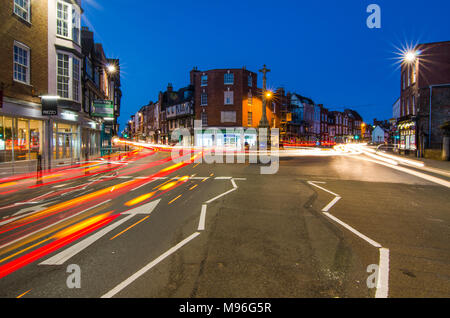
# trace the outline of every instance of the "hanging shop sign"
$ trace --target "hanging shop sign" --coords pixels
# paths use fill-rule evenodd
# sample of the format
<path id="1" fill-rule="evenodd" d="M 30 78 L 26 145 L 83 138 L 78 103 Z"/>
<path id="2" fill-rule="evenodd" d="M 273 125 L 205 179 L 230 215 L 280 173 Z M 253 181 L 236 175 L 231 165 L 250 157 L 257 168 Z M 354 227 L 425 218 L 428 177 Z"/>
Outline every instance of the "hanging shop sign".
<path id="1" fill-rule="evenodd" d="M 58 107 L 57 109 L 58 103 L 58 97 L 54 96 L 43 96 L 41 97 L 42 109 L 42 115 L 44 116 L 48 116 L 57 115 L 58 113 Z"/>
<path id="2" fill-rule="evenodd" d="M 94 117 L 110 118 L 114 118 L 114 106 L 113 101 L 109 100 L 94 100 L 93 105 L 93 113 L 90 115 Z"/>

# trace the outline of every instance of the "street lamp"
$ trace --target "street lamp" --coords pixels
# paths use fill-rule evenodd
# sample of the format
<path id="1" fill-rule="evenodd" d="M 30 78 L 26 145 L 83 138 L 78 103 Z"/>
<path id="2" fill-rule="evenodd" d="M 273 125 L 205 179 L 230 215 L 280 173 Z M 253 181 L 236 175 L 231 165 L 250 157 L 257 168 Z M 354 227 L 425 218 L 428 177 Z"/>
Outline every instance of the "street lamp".
<path id="1" fill-rule="evenodd" d="M 116 73 L 117 69 L 115 65 L 113 64 L 108 64 L 107 66 L 107 70 L 109 74 L 113 74 Z"/>
<path id="2" fill-rule="evenodd" d="M 413 64 L 416 60 L 420 53 L 419 51 L 413 50 L 408 50 L 403 53 L 403 57 L 402 58 L 404 63 L 409 64 Z"/>

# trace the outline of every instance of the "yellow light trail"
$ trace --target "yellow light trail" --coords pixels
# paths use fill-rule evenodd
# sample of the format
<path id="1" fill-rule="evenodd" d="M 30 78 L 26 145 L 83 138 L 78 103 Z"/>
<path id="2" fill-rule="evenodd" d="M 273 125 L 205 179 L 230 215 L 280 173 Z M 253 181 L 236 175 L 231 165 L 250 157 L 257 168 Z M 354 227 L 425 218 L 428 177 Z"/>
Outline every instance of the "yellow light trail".
<path id="1" fill-rule="evenodd" d="M 80 197 L 76 198 L 57 204 L 46 209 L 12 223 L 11 224 L 21 223 L 25 221 L 49 214 L 60 210 L 65 209 L 73 205 L 78 204 L 86 200 L 90 200 L 103 195 L 110 193 L 111 190 L 115 188 L 117 190 L 137 182 L 140 180 L 131 180 L 126 182 L 97 191 L 90 194 L 87 194 Z"/>
<path id="2" fill-rule="evenodd" d="M 0 263 L 1 263 L 9 259 L 21 254 L 22 253 L 27 251 L 48 241 L 53 238 L 48 238 L 46 239 L 41 241 L 28 247 L 17 252 L 2 259 L 0 259 Z"/>
<path id="3" fill-rule="evenodd" d="M 22 297 L 31 291 L 32 289 L 29 290 L 16 297 L 17 298 L 21 298 Z"/>
<path id="4" fill-rule="evenodd" d="M 50 238 L 57 239 L 65 237 L 66 237 L 81 230 L 90 226 L 105 219 L 109 216 L 110 216 L 112 211 L 106 213 L 95 216 L 71 226 L 57 233 Z"/>
<path id="5" fill-rule="evenodd" d="M 198 184 L 196 184 L 189 189 L 190 190 L 192 190 L 198 186 Z"/>
<path id="6" fill-rule="evenodd" d="M 108 208 L 111 204 L 107 203 L 100 207 L 93 209 L 82 214 L 74 218 L 61 223 L 54 226 L 46 230 L 41 231 L 36 233 L 27 239 L 20 241 L 4 249 L 0 252 L 0 256 L 23 246 L 44 237 L 54 232 L 64 228 L 94 214 L 105 208 Z"/>
<path id="7" fill-rule="evenodd" d="M 169 205 L 181 197 L 183 195 L 180 195 L 178 196 L 172 200 L 168 203 Z"/>
<path id="8" fill-rule="evenodd" d="M 154 187 L 153 190 L 160 188 L 160 187 L 169 182 L 172 180 L 176 179 L 178 176 L 177 174 L 177 176 L 166 181 L 159 185 Z"/>
<path id="9" fill-rule="evenodd" d="M 139 203 L 145 200 L 146 200 L 151 197 L 155 194 L 155 192 L 152 192 L 145 194 L 135 198 L 125 203 L 126 206 L 131 206 Z"/>
<path id="10" fill-rule="evenodd" d="M 177 181 L 172 181 L 174 182 L 171 182 L 160 187 L 159 190 L 164 191 L 169 189 L 173 187 L 177 184 Z"/>
<path id="11" fill-rule="evenodd" d="M 130 226 L 116 235 L 109 239 L 112 240 L 116 238 L 129 230 L 145 220 L 151 216 L 149 215 L 147 216 Z"/>
<path id="12" fill-rule="evenodd" d="M 17 182 L 10 182 L 8 183 L 0 184 L 0 188 L 11 186 L 17 184 Z"/>

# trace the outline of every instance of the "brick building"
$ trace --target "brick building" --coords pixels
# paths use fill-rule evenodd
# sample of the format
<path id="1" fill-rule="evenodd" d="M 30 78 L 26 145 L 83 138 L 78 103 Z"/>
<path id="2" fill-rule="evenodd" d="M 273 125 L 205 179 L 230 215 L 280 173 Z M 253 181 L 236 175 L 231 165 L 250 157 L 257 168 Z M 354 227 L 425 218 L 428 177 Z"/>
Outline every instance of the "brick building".
<path id="1" fill-rule="evenodd" d="M 48 21 L 48 11 L 47 1 L 35 1 L 31 7 L 30 1 L 19 2 L 10 0 L 0 0 L 0 23 L 2 32 L 0 34 L 0 58 L 2 65 L 0 69 L 0 163 L 35 160 L 49 144 L 44 132 L 46 119 L 41 112 L 41 100 L 40 96 L 48 93 L 48 41 L 47 37 Z"/>
<path id="2" fill-rule="evenodd" d="M 208 133 L 210 130 L 204 132 L 203 136 L 204 140 L 196 140 L 196 144 L 209 145 L 215 144 L 219 145 L 241 146 L 238 134 L 225 134 L 226 128 L 257 128 L 262 116 L 262 107 L 261 90 L 257 85 L 257 74 L 248 70 L 245 67 L 240 69 L 217 69 L 205 71 L 201 71 L 195 68 L 190 72 L 191 85 L 194 89 L 194 98 L 195 120 L 201 120 L 203 129 L 214 127 L 224 135 L 224 140 L 214 140 L 213 133 Z M 277 102 L 270 100 L 266 106 L 266 110 L 267 118 L 271 127 L 279 126 L 281 109 L 277 109 Z M 252 145 L 256 142 L 256 134 L 245 134 L 245 142 Z"/>
<path id="3" fill-rule="evenodd" d="M 413 51 L 415 58 L 405 59 L 401 67 L 400 117 L 397 122 L 399 141 L 399 149 L 403 152 L 411 152 L 420 157 L 424 155 L 426 149 L 442 150 L 443 133 L 440 127 L 450 120 L 450 41 L 416 45 Z"/>

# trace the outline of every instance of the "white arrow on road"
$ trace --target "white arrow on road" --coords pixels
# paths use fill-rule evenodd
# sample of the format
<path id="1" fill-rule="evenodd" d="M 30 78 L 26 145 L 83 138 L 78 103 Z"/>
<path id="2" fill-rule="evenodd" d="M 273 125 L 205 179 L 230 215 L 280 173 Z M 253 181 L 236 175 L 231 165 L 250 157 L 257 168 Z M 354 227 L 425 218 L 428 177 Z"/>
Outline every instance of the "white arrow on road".
<path id="1" fill-rule="evenodd" d="M 33 214 L 41 211 L 45 209 L 47 205 L 52 202 L 48 202 L 43 204 L 30 207 L 24 208 L 13 214 L 12 217 L 4 221 L 0 221 L 0 226 L 4 225 Z"/>
<path id="2" fill-rule="evenodd" d="M 80 252 L 89 246 L 102 237 L 116 228 L 126 222 L 133 217 L 140 214 L 145 215 L 151 214 L 156 207 L 160 201 L 160 199 L 148 203 L 123 213 L 122 214 L 127 216 L 101 230 L 87 238 L 61 252 L 50 258 L 40 263 L 39 265 L 61 265 L 72 257 Z"/>

